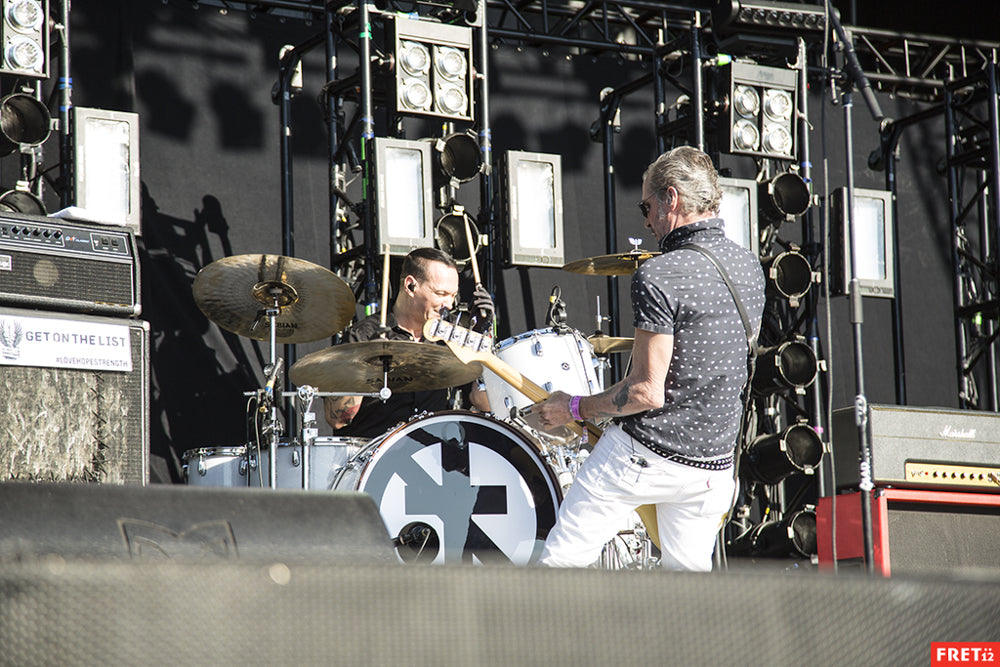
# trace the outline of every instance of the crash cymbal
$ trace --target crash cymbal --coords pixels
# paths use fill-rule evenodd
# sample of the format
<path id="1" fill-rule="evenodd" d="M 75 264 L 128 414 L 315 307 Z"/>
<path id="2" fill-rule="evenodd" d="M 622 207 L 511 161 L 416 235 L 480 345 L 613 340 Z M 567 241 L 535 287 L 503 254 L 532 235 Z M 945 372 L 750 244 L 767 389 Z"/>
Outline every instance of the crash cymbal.
<path id="1" fill-rule="evenodd" d="M 432 390 L 467 384 L 480 376 L 483 368 L 477 363 L 464 364 L 445 345 L 377 339 L 369 341 L 341 344 L 307 355 L 296 362 L 291 368 L 289 377 L 297 385 L 311 385 L 321 391 L 371 393 L 383 388 L 383 359 L 388 359 L 388 387 L 394 392 L 406 392 Z"/>
<path id="2" fill-rule="evenodd" d="M 599 256 L 577 260 L 564 265 L 563 270 L 575 273 L 594 275 L 630 275 L 645 261 L 660 254 L 659 252 L 649 252 L 640 250 L 610 255 Z"/>
<path id="3" fill-rule="evenodd" d="M 594 334 L 587 339 L 592 344 L 595 354 L 599 355 L 617 352 L 622 352 L 631 350 L 633 345 L 634 339 L 629 337 L 614 337 L 602 334 Z"/>
<path id="4" fill-rule="evenodd" d="M 270 340 L 270 321 L 265 312 L 276 304 L 281 310 L 276 318 L 276 339 L 282 343 L 303 343 L 329 337 L 343 329 L 353 318 L 355 311 L 354 295 L 347 283 L 328 269 L 301 259 L 275 255 L 254 254 L 225 257 L 202 268 L 194 279 L 193 292 L 197 305 L 209 319 L 228 331 L 256 340 Z"/>

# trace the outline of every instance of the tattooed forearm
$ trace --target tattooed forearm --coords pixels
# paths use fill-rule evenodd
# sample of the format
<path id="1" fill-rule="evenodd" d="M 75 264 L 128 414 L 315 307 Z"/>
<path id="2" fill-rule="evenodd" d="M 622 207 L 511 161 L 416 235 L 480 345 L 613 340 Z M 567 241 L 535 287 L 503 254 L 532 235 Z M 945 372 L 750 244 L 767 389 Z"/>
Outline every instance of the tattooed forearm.
<path id="1" fill-rule="evenodd" d="M 620 390 L 613 396 L 612 401 L 616 407 L 618 412 L 621 413 L 622 409 L 627 405 L 629 398 L 629 386 L 624 383 Z"/>

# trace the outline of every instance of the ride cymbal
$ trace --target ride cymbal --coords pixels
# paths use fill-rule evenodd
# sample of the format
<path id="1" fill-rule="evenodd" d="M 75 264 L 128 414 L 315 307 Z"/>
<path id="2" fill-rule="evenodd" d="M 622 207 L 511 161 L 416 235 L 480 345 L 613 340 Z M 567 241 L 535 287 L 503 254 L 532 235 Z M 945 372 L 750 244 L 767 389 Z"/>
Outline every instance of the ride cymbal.
<path id="1" fill-rule="evenodd" d="M 631 251 L 631 252 L 585 258 L 565 264 L 562 269 L 569 272 L 591 275 L 630 275 L 645 261 L 660 254 L 659 252 Z"/>
<path id="2" fill-rule="evenodd" d="M 376 392 L 384 386 L 384 368 L 388 371 L 388 387 L 394 392 L 428 391 L 467 384 L 480 376 L 483 371 L 479 363 L 466 364 L 457 358 L 446 345 L 377 339 L 376 340 L 341 344 L 309 354 L 297 361 L 291 368 L 289 377 L 297 385 L 311 385 L 320 391 L 369 393 Z"/>
<path id="3" fill-rule="evenodd" d="M 355 311 L 354 295 L 347 283 L 328 269 L 304 260 L 276 255 L 253 254 L 224 257 L 202 268 L 193 282 L 194 301 L 207 317 L 225 330 L 256 340 L 270 340 L 270 320 L 266 313 L 269 308 L 279 307 L 279 313 L 275 319 L 276 339 L 283 343 L 305 343 L 331 336 L 343 329 L 353 318 Z"/>
<path id="4" fill-rule="evenodd" d="M 595 354 L 601 355 L 611 353 L 628 351 L 632 349 L 634 339 L 629 337 L 614 337 L 602 334 L 594 334 L 587 339 L 592 344 Z"/>

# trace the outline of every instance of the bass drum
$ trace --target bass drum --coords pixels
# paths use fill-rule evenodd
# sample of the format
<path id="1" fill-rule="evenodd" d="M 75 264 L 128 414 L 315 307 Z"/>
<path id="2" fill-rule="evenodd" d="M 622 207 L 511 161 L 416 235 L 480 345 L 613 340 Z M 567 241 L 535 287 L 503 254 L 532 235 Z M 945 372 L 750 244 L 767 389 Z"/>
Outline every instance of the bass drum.
<path id="1" fill-rule="evenodd" d="M 555 522 L 557 509 L 562 497 L 554 475 L 530 437 L 518 428 L 478 413 L 462 411 L 446 411 L 416 418 L 375 439 L 340 471 L 333 485 L 336 490 L 367 492 L 375 501 L 390 536 L 395 540 L 400 561 L 443 564 L 476 563 L 509 563 L 524 565 L 538 561 L 546 537 Z"/>

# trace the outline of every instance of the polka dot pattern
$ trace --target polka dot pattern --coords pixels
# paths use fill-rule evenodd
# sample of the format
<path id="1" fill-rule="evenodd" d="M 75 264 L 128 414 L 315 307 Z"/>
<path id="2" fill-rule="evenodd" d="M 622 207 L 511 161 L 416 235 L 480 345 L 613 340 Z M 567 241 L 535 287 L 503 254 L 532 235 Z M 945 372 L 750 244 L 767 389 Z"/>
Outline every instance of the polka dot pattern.
<path id="1" fill-rule="evenodd" d="M 722 219 L 710 219 L 677 228 L 660 241 L 663 254 L 643 263 L 632 277 L 631 290 L 635 328 L 674 336 L 674 346 L 665 385 L 664 407 L 623 418 L 620 423 L 623 429 L 636 439 L 692 459 L 716 458 L 732 453 L 737 439 L 742 409 L 741 392 L 747 378 L 747 346 L 745 330 L 732 296 L 715 266 L 697 250 L 676 248 L 687 243 L 698 245 L 712 252 L 726 269 L 744 304 L 754 330 L 759 330 L 765 300 L 763 271 L 758 257 L 725 236 Z"/>

